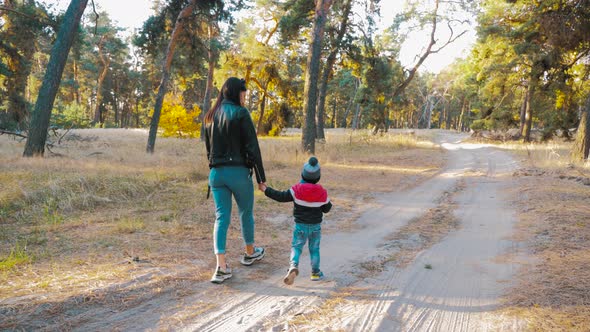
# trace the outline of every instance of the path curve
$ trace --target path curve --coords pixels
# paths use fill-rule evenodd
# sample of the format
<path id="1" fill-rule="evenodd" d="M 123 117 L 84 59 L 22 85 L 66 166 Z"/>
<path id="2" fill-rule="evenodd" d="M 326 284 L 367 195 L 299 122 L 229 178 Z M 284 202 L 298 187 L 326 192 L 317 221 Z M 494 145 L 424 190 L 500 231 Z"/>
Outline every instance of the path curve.
<path id="1" fill-rule="evenodd" d="M 508 154 L 490 146 L 460 143 L 465 135 L 450 132 L 438 131 L 436 141 L 448 151 L 449 163 L 441 173 L 409 191 L 386 194 L 378 198 L 379 207 L 365 213 L 357 221 L 359 228 L 352 232 L 331 234 L 322 238 L 322 268 L 330 277 L 324 282 L 314 283 L 307 280 L 308 268 L 303 263 L 301 274 L 294 286 L 288 287 L 282 284 L 282 270 L 259 282 L 236 282 L 231 284 L 232 291 L 228 294 L 221 292 L 215 301 L 222 304 L 219 309 L 200 316 L 182 328 L 187 331 L 233 331 L 284 330 L 299 315 L 311 312 L 336 291 L 345 287 L 362 290 L 363 300 L 352 301 L 325 317 L 323 328 L 350 331 L 453 331 L 520 330 L 522 323 L 501 317 L 495 312 L 517 266 L 497 258 L 517 251 L 510 239 L 515 221 L 515 216 L 503 192 L 510 182 L 516 163 Z M 456 195 L 456 214 L 461 226 L 440 242 L 420 253 L 412 263 L 402 269 L 390 266 L 376 276 L 363 278 L 362 264 L 388 256 L 387 238 L 409 222 L 436 206 L 439 199 L 457 185 L 459 180 L 464 182 L 464 189 Z M 322 326 L 317 325 L 298 325 L 298 330 L 311 330 Z M 304 262 L 309 258 L 301 257 Z"/>

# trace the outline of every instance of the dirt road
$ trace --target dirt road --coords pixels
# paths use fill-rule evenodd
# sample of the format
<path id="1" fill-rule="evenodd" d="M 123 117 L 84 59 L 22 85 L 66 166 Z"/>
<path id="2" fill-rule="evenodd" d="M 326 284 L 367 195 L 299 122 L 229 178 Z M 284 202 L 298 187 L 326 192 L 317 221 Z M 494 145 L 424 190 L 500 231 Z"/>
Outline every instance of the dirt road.
<path id="1" fill-rule="evenodd" d="M 459 143 L 464 136 L 450 133 L 439 133 L 436 139 L 449 153 L 449 162 L 445 170 L 432 179 L 409 191 L 384 195 L 377 198 L 379 205 L 366 213 L 357 221 L 359 228 L 352 232 L 341 232 L 324 236 L 322 243 L 322 267 L 328 279 L 319 283 L 308 281 L 309 271 L 306 264 L 302 263 L 302 270 L 294 285 L 289 287 L 282 284 L 283 271 L 277 271 L 257 282 L 240 282 L 239 277 L 218 289 L 215 293 L 207 292 L 218 307 L 176 327 L 188 331 L 285 330 L 291 328 L 301 330 L 393 331 L 447 331 L 518 330 L 522 328 L 521 323 L 501 316 L 495 312 L 517 266 L 501 257 L 515 252 L 514 244 L 509 240 L 515 219 L 502 190 L 509 184 L 516 162 L 505 153 L 487 146 Z M 419 245 L 420 239 L 409 238 L 396 246 L 389 245 L 388 240 L 411 221 L 441 204 L 442 197 L 452 192 L 453 214 L 459 223 L 440 242 L 429 244 L 404 266 L 395 263 L 395 255 Z M 308 257 L 304 256 L 302 262 L 307 262 Z M 329 215 L 325 223 L 330 224 Z"/>
<path id="2" fill-rule="evenodd" d="M 373 205 L 356 222 L 352 230 L 343 231 L 327 214 L 321 248 L 322 268 L 328 278 L 316 283 L 309 280 L 309 258 L 305 252 L 301 259 L 301 273 L 292 286 L 285 286 L 282 281 L 285 269 L 276 270 L 264 263 L 250 267 L 234 266 L 234 278 L 221 285 L 214 285 L 208 282 L 190 284 L 190 293 L 177 289 L 163 288 L 152 298 L 120 309 L 98 306 L 95 310 L 77 311 L 76 303 L 93 300 L 74 298 L 64 305 L 69 321 L 55 321 L 48 329 L 67 326 L 83 331 L 108 330 L 253 331 L 333 331 L 448 331 L 523 330 L 523 323 L 503 316 L 498 312 L 501 297 L 505 292 L 518 266 L 505 258 L 517 251 L 510 238 L 516 218 L 503 192 L 509 186 L 516 163 L 509 155 L 492 147 L 460 143 L 467 136 L 437 130 L 434 140 L 447 150 L 448 164 L 439 174 L 410 190 L 376 196 Z M 125 297 L 126 301 L 143 290 L 131 285 Z M 283 248 L 281 253 L 269 251 L 269 255 L 284 255 L 290 248 Z M 108 296 L 123 298 L 119 289 Z M 132 285 L 143 285 L 137 279 Z M 35 322 L 34 326 L 43 326 L 42 322 Z M 151 278 L 149 274 L 142 277 L 147 280 Z M 157 287 L 146 283 L 145 287 Z"/>

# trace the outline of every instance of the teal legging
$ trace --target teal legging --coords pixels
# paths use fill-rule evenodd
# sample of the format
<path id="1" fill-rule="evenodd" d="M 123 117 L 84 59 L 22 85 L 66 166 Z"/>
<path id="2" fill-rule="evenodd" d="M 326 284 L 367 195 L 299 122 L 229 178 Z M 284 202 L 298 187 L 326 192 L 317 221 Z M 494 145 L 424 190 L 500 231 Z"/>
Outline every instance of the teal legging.
<path id="1" fill-rule="evenodd" d="M 231 219 L 232 199 L 232 193 L 235 198 L 239 211 L 239 216 L 241 224 L 242 235 L 246 245 L 250 245 L 254 244 L 254 220 L 253 216 L 254 190 L 250 173 L 246 167 L 236 166 L 223 166 L 211 168 L 209 176 L 209 184 L 211 187 L 216 208 L 216 220 L 214 230 L 214 250 L 215 254 L 225 254 L 227 233 Z"/>

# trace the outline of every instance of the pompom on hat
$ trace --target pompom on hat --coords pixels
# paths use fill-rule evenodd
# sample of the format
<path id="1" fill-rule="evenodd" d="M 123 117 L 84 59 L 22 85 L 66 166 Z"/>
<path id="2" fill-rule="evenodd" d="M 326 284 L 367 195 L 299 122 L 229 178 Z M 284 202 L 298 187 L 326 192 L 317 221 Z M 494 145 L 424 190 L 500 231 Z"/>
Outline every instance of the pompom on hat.
<path id="1" fill-rule="evenodd" d="M 317 158 L 312 156 L 309 159 L 304 165 L 303 168 L 301 175 L 303 179 L 309 182 L 315 182 L 319 181 L 321 175 L 321 171 L 318 159 Z"/>

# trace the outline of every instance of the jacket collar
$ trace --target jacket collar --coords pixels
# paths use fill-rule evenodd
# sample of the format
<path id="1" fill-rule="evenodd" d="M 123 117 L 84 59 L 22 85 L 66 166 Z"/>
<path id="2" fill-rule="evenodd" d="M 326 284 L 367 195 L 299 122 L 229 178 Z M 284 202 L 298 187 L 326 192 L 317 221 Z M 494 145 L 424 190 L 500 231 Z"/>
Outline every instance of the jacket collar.
<path id="1" fill-rule="evenodd" d="M 228 99 L 223 99 L 222 102 L 222 104 L 230 104 L 234 105 L 239 106 L 239 105 L 232 101 Z"/>

